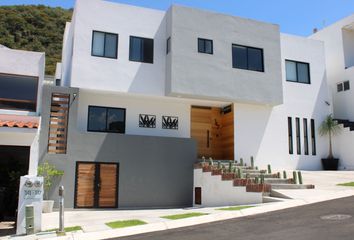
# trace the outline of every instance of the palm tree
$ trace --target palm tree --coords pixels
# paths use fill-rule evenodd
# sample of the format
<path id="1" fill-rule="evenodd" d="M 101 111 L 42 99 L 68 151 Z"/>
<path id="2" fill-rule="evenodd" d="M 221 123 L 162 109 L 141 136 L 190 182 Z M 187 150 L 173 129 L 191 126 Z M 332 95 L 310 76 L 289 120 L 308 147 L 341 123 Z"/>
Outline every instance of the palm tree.
<path id="1" fill-rule="evenodd" d="M 341 132 L 341 128 L 337 121 L 333 119 L 332 114 L 329 114 L 322 123 L 319 128 L 319 134 L 322 136 L 328 135 L 329 137 L 329 152 L 328 159 L 333 159 L 332 144 L 332 136 L 334 136 Z"/>

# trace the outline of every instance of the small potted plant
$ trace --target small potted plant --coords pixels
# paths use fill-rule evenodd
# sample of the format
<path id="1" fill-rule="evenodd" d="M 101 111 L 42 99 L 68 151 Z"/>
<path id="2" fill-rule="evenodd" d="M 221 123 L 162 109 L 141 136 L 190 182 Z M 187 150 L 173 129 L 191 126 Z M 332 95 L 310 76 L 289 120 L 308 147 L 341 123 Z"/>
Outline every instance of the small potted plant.
<path id="1" fill-rule="evenodd" d="M 341 130 L 340 126 L 337 121 L 333 119 L 332 115 L 331 114 L 326 117 L 322 123 L 319 128 L 319 132 L 321 136 L 329 135 L 329 154 L 327 158 L 322 159 L 322 163 L 324 171 L 325 170 L 337 170 L 338 168 L 339 159 L 338 158 L 334 158 L 332 148 L 332 136 L 337 135 L 340 131 Z"/>
<path id="2" fill-rule="evenodd" d="M 38 168 L 38 176 L 42 176 L 44 181 L 43 185 L 44 191 L 44 199 L 42 203 L 42 212 L 45 213 L 49 213 L 53 211 L 54 200 L 48 200 L 49 192 L 53 184 L 53 181 L 58 177 L 63 176 L 64 172 L 65 171 L 57 170 L 54 165 L 49 164 L 49 163 L 50 162 L 46 161 L 42 163 L 44 164 L 39 165 Z"/>

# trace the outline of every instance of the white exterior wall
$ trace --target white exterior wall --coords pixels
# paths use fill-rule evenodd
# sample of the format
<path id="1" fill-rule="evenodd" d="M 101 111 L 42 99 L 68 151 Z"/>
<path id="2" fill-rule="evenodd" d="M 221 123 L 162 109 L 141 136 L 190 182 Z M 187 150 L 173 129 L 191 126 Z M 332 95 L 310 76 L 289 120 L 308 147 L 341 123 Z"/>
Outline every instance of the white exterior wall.
<path id="1" fill-rule="evenodd" d="M 354 14 L 329 26 L 310 36 L 310 38 L 320 40 L 324 42 L 326 58 L 326 67 L 329 85 L 333 98 L 333 110 L 335 118 L 346 119 L 354 121 L 354 108 L 351 106 L 354 101 L 354 47 Z M 349 91 L 337 92 L 336 84 L 345 81 L 349 79 L 351 88 Z"/>
<path id="2" fill-rule="evenodd" d="M 166 95 L 181 96 L 192 98 L 213 99 L 224 101 L 232 101 L 261 104 L 279 105 L 283 103 L 281 74 L 279 25 L 267 23 L 190 8 L 173 5 L 168 12 L 168 28 L 171 32 L 171 51 L 168 55 L 169 71 L 166 79 L 167 83 Z M 263 49 L 264 67 L 264 72 L 255 71 L 233 68 L 232 63 L 232 44 L 236 44 Z M 198 38 L 203 38 L 213 40 L 213 54 L 198 53 Z"/>
<path id="3" fill-rule="evenodd" d="M 270 163 L 274 169 L 321 169 L 321 158 L 326 156 L 327 152 L 327 139 L 323 138 L 318 135 L 318 127 L 322 121 L 330 112 L 330 107 L 324 102 L 329 100 L 325 71 L 323 44 L 321 42 L 293 36 L 281 34 L 282 63 L 284 104 L 275 107 L 235 103 L 235 155 L 236 159 L 243 157 L 246 162 L 249 161 L 250 156 L 255 156 L 255 164 L 263 168 Z M 285 59 L 300 61 L 310 63 L 311 84 L 305 84 L 289 82 L 286 81 L 285 64 Z M 312 157 L 310 126 L 310 119 L 315 119 L 317 155 Z M 293 118 L 293 145 L 294 153 L 290 156 L 288 144 L 288 125 L 287 120 L 288 116 Z M 303 122 L 303 118 L 308 118 L 309 155 L 304 155 Z M 300 118 L 301 148 L 302 154 L 297 156 L 296 149 L 296 135 L 295 120 L 296 116 Z"/>
<path id="4" fill-rule="evenodd" d="M 189 104 L 177 99 L 167 99 L 152 97 L 131 96 L 122 94 L 117 94 L 106 92 L 97 92 L 81 90 L 79 96 L 78 125 L 79 131 L 85 132 L 87 131 L 88 117 L 88 105 L 97 106 L 122 108 L 126 108 L 126 130 L 125 134 L 136 135 L 160 136 L 173 137 L 177 137 L 190 138 L 190 104 Z M 139 114 L 143 114 L 156 115 L 156 128 L 139 128 Z M 162 116 L 177 116 L 179 123 L 178 130 L 162 129 Z"/>
<path id="5" fill-rule="evenodd" d="M 262 193 L 246 192 L 246 187 L 237 187 L 233 186 L 233 181 L 222 181 L 220 175 L 212 176 L 210 172 L 203 173 L 202 169 L 194 169 L 194 187 L 201 187 L 202 191 L 202 204 L 197 206 L 207 207 L 226 206 L 254 204 L 262 203 Z"/>
<path id="6" fill-rule="evenodd" d="M 30 115 L 39 114 L 41 110 L 40 107 L 42 92 L 42 87 L 44 79 L 45 57 L 44 53 L 16 50 L 5 48 L 0 48 L 0 73 L 38 77 L 37 107 L 37 113 L 35 113 L 24 111 L 19 111 L 0 109 L 0 114 L 9 114 Z"/>
<path id="7" fill-rule="evenodd" d="M 67 76 L 64 85 L 74 87 L 89 89 L 114 91 L 118 92 L 141 93 L 152 95 L 164 95 L 165 85 L 166 26 L 165 21 L 165 12 L 114 3 L 106 1 L 92 0 L 78 0 L 75 9 L 75 21 L 72 22 L 71 28 L 75 29 L 73 36 L 74 52 L 73 50 L 70 81 Z M 91 56 L 92 36 L 93 29 L 94 30 L 119 34 L 118 41 L 118 59 Z M 154 39 L 154 63 L 152 64 L 129 61 L 129 40 L 130 36 L 136 36 Z M 64 75 L 70 74 L 70 67 L 66 66 Z M 69 36 L 66 41 L 71 41 Z"/>
<path id="8" fill-rule="evenodd" d="M 326 66 L 329 84 L 333 98 L 333 109 L 334 117 L 340 119 L 346 119 L 354 122 L 354 110 L 353 106 L 354 100 L 354 14 L 353 14 L 329 26 L 310 36 L 310 38 L 321 40 L 324 41 L 326 58 Z M 343 128 L 340 134 L 333 138 L 333 153 L 335 157 L 339 158 L 339 169 L 354 169 L 354 151 L 352 145 L 354 141 L 354 132 L 349 130 L 349 128 Z M 350 80 L 350 90 L 347 91 L 337 92 L 337 88 L 336 83 Z"/>
<path id="9" fill-rule="evenodd" d="M 333 137 L 333 151 L 334 157 L 339 158 L 339 169 L 352 170 L 354 170 L 354 153 L 353 149 L 352 144 L 354 141 L 354 132 L 349 130 L 349 128 L 343 128 L 340 133 L 339 135 Z"/>

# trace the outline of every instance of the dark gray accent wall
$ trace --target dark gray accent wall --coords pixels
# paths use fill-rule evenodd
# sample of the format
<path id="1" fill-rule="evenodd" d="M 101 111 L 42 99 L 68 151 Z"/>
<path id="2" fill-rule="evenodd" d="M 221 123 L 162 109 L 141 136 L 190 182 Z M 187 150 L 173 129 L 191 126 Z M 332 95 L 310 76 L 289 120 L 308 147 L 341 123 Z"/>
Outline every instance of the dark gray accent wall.
<path id="1" fill-rule="evenodd" d="M 76 161 L 103 162 L 119 162 L 118 208 L 148 208 L 171 207 L 181 207 L 192 206 L 193 196 L 193 164 L 196 160 L 196 143 L 193 139 L 164 137 L 143 136 L 106 133 L 78 132 L 77 127 L 77 107 L 80 101 L 79 90 L 74 88 L 69 88 L 46 86 L 43 90 L 43 96 L 42 117 L 40 139 L 40 162 L 47 160 L 58 168 L 65 171 L 64 176 L 56 183 L 56 187 L 51 191 L 50 198 L 57 201 L 57 188 L 61 183 L 65 188 L 65 208 L 74 208 L 75 175 Z M 68 141 L 67 154 L 57 155 L 47 154 L 48 129 L 50 109 L 50 97 L 52 92 L 71 93 L 71 107 L 69 113 Z M 73 94 L 77 95 L 73 102 Z"/>

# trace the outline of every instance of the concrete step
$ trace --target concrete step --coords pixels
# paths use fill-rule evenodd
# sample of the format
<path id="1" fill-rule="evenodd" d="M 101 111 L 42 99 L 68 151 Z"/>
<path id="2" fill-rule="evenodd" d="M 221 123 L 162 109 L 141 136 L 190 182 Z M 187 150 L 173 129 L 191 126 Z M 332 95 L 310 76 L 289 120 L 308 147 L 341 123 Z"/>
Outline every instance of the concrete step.
<path id="1" fill-rule="evenodd" d="M 279 202 L 281 202 L 285 200 L 284 198 L 273 197 L 269 196 L 263 196 L 263 203 Z"/>
<path id="2" fill-rule="evenodd" d="M 255 173 L 251 173 L 245 174 L 245 173 L 243 174 L 245 178 L 247 174 L 249 178 L 261 177 L 261 174 Z M 264 178 L 275 178 L 275 174 L 263 174 Z"/>
<path id="3" fill-rule="evenodd" d="M 272 189 L 270 193 L 270 197 L 280 198 L 287 199 L 291 199 L 291 198 L 273 189 Z"/>
<path id="4" fill-rule="evenodd" d="M 256 174 L 260 174 L 263 173 L 259 170 L 248 169 L 244 169 L 243 172 L 243 173 Z"/>
<path id="5" fill-rule="evenodd" d="M 273 190 L 274 189 L 313 189 L 314 187 L 314 185 L 307 185 L 301 184 L 303 185 L 297 184 L 271 184 Z"/>
<path id="6" fill-rule="evenodd" d="M 290 184 L 292 183 L 292 179 L 288 179 L 272 178 L 265 178 L 264 182 L 270 184 Z"/>

